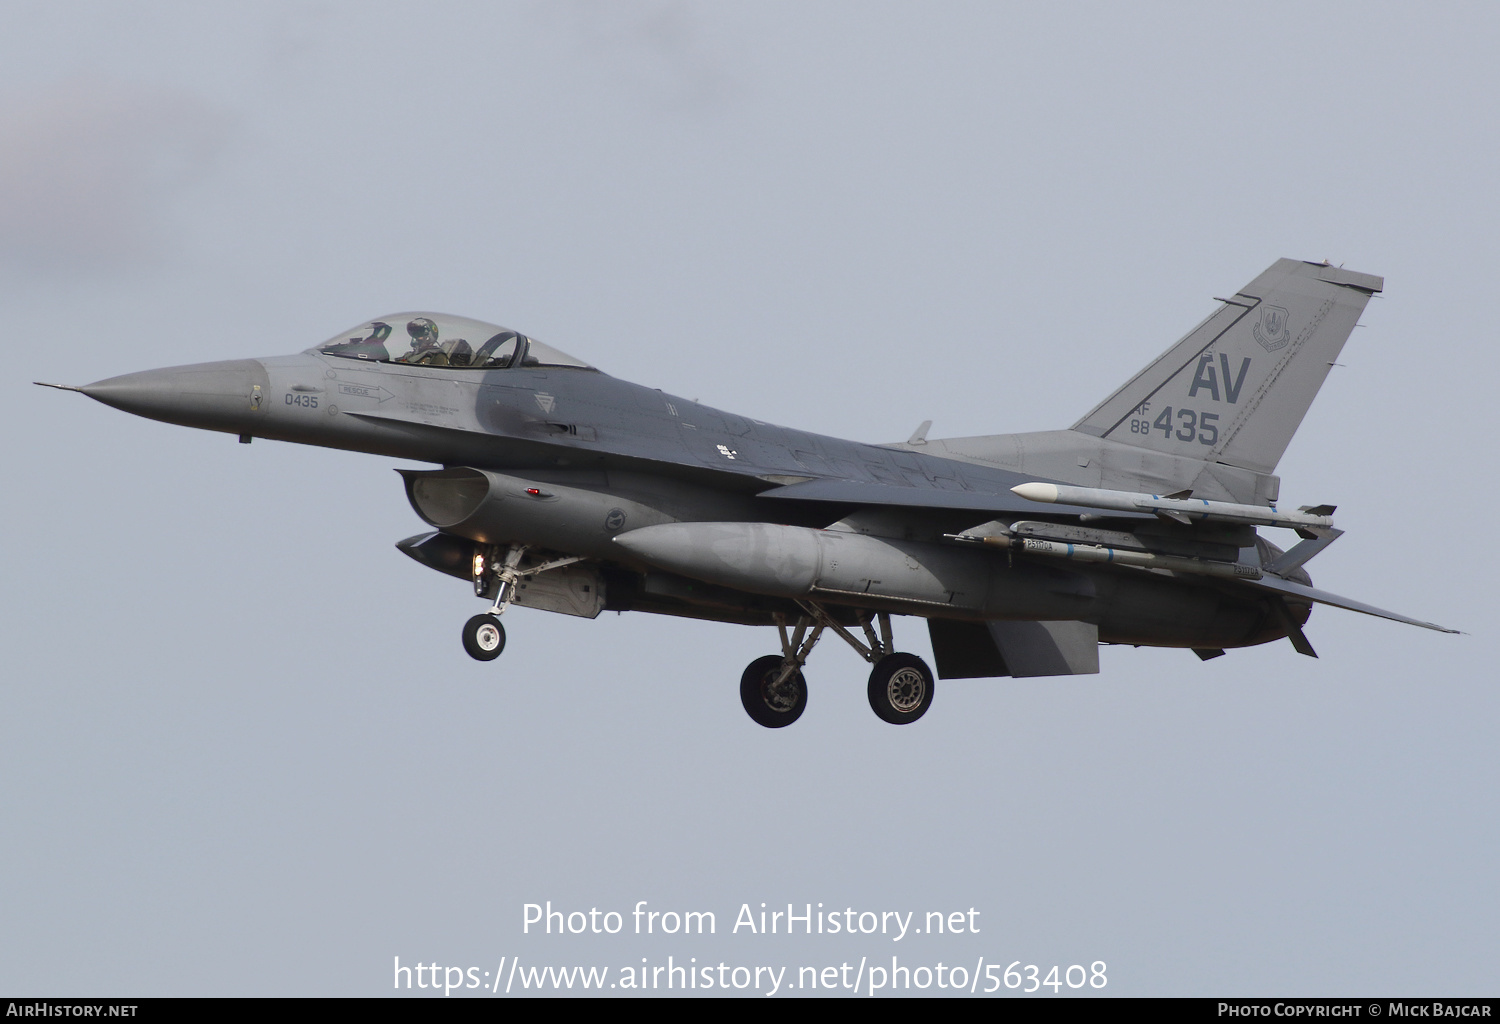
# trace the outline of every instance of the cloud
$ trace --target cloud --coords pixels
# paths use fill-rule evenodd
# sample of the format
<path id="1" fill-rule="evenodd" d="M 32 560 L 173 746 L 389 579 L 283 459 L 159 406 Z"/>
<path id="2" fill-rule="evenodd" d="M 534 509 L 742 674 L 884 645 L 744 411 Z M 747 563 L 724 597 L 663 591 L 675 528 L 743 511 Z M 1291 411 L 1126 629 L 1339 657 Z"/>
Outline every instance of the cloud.
<path id="1" fill-rule="evenodd" d="M 0 262 L 25 271 L 113 272 L 160 256 L 170 244 L 172 213 L 186 190 L 208 176 L 227 138 L 227 117 L 191 95 L 171 90 L 96 79 L 67 81 L 42 92 L 0 98 Z"/>
<path id="2" fill-rule="evenodd" d="M 654 0 L 642 3 L 621 3 L 610 0 L 546 0 L 537 9 L 549 22 L 562 28 L 592 59 L 600 63 L 617 82 L 657 106 L 687 109 L 711 106 L 722 99 L 730 84 L 723 57 L 712 44 L 698 8 L 680 0 Z"/>

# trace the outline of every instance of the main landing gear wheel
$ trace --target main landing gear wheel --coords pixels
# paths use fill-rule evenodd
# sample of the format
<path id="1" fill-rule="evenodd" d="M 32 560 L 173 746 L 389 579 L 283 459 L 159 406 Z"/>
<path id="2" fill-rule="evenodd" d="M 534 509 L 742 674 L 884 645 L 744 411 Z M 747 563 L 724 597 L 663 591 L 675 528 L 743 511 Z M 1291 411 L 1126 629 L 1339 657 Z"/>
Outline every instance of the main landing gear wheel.
<path id="1" fill-rule="evenodd" d="M 756 660 L 747 667 L 742 676 L 740 690 L 741 700 L 746 711 L 755 722 L 768 728 L 780 728 L 791 724 L 799 718 L 806 706 L 806 685 L 801 670 L 796 670 L 778 684 L 784 663 L 781 655 L 769 655 Z"/>
<path id="2" fill-rule="evenodd" d="M 886 722 L 899 725 L 911 723 L 920 718 L 930 707 L 934 692 L 934 677 L 928 666 L 917 656 L 905 653 L 894 653 L 881 658 L 876 664 L 869 679 L 868 696 L 870 704 L 876 715 Z"/>
<path id="3" fill-rule="evenodd" d="M 505 630 L 497 617 L 488 613 L 477 615 L 468 620 L 463 629 L 463 645 L 468 654 L 477 660 L 490 661 L 500 656 L 503 651 L 506 641 Z"/>

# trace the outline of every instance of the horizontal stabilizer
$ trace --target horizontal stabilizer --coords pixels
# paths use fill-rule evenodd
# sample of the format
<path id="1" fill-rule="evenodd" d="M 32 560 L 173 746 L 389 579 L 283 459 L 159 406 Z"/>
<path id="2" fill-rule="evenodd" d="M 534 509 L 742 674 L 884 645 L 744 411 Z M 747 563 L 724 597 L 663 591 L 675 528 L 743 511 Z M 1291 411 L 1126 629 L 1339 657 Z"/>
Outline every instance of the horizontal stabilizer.
<path id="1" fill-rule="evenodd" d="M 1285 596 L 1328 605 L 1446 633 L 1455 634 L 1460 631 L 1374 607 L 1370 605 L 1314 588 L 1269 576 L 1256 581 L 1246 581 L 1245 585 L 1279 593 Z"/>

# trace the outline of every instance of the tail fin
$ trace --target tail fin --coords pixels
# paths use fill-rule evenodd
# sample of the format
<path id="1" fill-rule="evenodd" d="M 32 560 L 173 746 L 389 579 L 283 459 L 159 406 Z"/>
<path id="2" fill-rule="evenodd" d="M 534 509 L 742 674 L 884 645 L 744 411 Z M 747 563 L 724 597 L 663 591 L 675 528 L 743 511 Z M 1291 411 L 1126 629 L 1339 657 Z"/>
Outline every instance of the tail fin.
<path id="1" fill-rule="evenodd" d="M 1322 264 L 1282 259 L 1229 299 L 1206 320 L 1071 428 L 1091 435 L 1162 452 L 1272 473 L 1372 294 L 1383 290 L 1383 278 Z"/>

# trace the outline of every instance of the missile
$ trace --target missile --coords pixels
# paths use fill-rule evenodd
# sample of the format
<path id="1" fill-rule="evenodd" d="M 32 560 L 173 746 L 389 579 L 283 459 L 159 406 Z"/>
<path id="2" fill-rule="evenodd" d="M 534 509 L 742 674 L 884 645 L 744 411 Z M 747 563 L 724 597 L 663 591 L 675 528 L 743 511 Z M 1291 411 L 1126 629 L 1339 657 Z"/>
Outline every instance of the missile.
<path id="1" fill-rule="evenodd" d="M 1260 568 L 1242 563 L 1219 561 L 1108 547 L 1091 544 L 1079 544 L 1040 539 L 998 535 L 980 538 L 984 544 L 1046 557 L 1082 562 L 1123 565 L 1231 579 L 1260 580 L 1263 574 Z"/>
<path id="2" fill-rule="evenodd" d="M 1028 482 L 1012 488 L 1012 492 L 1025 499 L 1042 503 L 1060 503 L 1111 510 L 1152 513 L 1182 522 L 1205 520 L 1291 528 L 1301 531 L 1333 529 L 1332 506 L 1307 507 L 1296 512 L 1280 512 L 1273 507 L 1103 489 L 1079 487 L 1037 482 Z"/>

